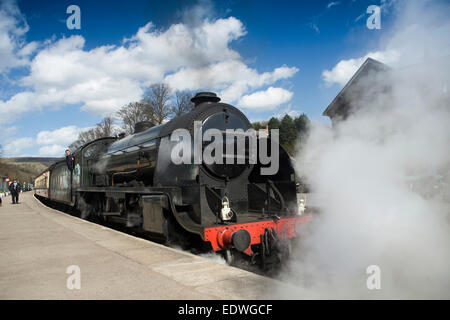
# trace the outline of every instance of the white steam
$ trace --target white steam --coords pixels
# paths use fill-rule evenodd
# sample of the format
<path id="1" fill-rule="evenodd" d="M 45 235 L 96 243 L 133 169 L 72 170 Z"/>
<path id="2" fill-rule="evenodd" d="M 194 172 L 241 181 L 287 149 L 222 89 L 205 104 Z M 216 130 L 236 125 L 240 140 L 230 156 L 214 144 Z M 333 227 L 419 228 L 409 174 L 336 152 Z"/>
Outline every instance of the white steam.
<path id="1" fill-rule="evenodd" d="M 321 206 L 319 214 L 315 216 L 307 236 L 303 237 L 286 278 L 295 283 L 298 289 L 279 293 L 284 298 L 450 298 L 450 82 L 450 65 L 448 56 L 436 52 L 407 67 L 395 68 L 386 73 L 366 79 L 363 92 L 351 98 L 351 104 L 354 111 L 350 117 L 332 128 L 322 125 L 313 125 L 309 138 L 297 158 L 297 171 L 307 179 Z M 449 48 L 449 25 L 448 21 L 433 21 L 433 25 L 414 26 L 421 31 L 421 37 L 427 32 L 432 33 L 426 44 L 428 52 L 433 50 L 431 40 L 438 41 L 435 48 Z M 370 275 L 365 272 L 369 265 L 378 265 L 381 271 L 381 290 L 369 290 L 365 284 Z M 409 43 L 397 33 L 392 37 L 404 48 L 419 46 L 411 36 Z M 426 9 L 421 8 L 422 21 L 428 21 Z M 411 22 L 403 16 L 400 23 Z M 404 12 L 414 12 L 409 6 Z M 396 30 L 408 30 L 406 26 Z"/>

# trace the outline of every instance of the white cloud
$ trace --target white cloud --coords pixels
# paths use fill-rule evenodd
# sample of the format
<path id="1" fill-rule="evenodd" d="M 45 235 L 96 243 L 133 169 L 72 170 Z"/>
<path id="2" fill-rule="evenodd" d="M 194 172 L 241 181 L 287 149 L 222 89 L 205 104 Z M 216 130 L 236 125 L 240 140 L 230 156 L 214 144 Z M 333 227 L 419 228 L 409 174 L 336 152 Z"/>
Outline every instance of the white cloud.
<path id="1" fill-rule="evenodd" d="M 10 138 L 4 146 L 4 156 L 8 157 L 19 156 L 26 156 L 34 153 L 36 147 L 38 147 L 38 155 L 51 157 L 56 156 L 63 156 L 65 150 L 70 144 L 76 140 L 80 132 L 90 129 L 90 127 L 82 128 L 74 126 L 67 126 L 51 130 L 40 131 L 36 136 L 36 138 L 29 137 L 19 138 Z M 14 131 L 14 128 L 10 129 Z"/>
<path id="2" fill-rule="evenodd" d="M 363 13 L 359 15 L 359 16 L 355 18 L 354 22 L 356 22 L 363 18 L 366 14 L 366 12 L 363 12 Z"/>
<path id="3" fill-rule="evenodd" d="M 31 41 L 33 42 L 30 42 L 21 48 L 17 53 L 18 56 L 21 57 L 27 57 L 34 53 L 38 48 L 39 44 L 39 43 L 35 41 Z"/>
<path id="4" fill-rule="evenodd" d="M 18 93 L 12 97 L 6 102 L 0 101 L 0 123 L 10 123 L 17 119 L 21 114 L 26 112 L 34 108 L 36 109 L 40 109 L 39 98 L 33 92 L 27 91 L 22 92 Z M 15 112 L 11 112 L 12 109 Z"/>
<path id="5" fill-rule="evenodd" d="M 287 90 L 280 88 L 269 87 L 266 91 L 259 91 L 252 94 L 243 96 L 238 102 L 238 106 L 243 108 L 263 110 L 271 110 L 275 109 L 282 104 L 287 102 L 292 99 L 293 93 Z"/>
<path id="6" fill-rule="evenodd" d="M 28 26 L 24 18 L 14 1 L 2 1 L 0 4 L 0 74 L 8 72 L 11 68 L 28 65 L 29 61 L 16 53 L 22 48 L 24 34 L 28 31 Z M 30 48 L 24 50 L 29 51 Z"/>
<path id="7" fill-rule="evenodd" d="M 267 72 L 259 74 L 255 69 L 250 68 L 241 61 L 235 60 L 228 60 L 196 69 L 195 68 L 183 69 L 174 74 L 167 76 L 164 80 L 172 87 L 181 90 L 196 90 L 208 88 L 218 91 L 222 90 L 220 94 L 222 100 L 231 103 L 236 101 L 246 92 L 252 89 L 271 84 L 279 80 L 292 77 L 298 70 L 297 68 L 284 66 L 277 68 L 272 72 Z"/>
<path id="8" fill-rule="evenodd" d="M 21 156 L 29 155 L 31 153 L 26 149 L 29 149 L 33 147 L 35 143 L 34 139 L 29 137 L 24 137 L 22 138 L 18 138 L 11 140 L 7 143 L 5 144 L 4 149 L 4 156 L 8 157 Z"/>
<path id="9" fill-rule="evenodd" d="M 19 81 L 27 89 L 0 103 L 0 123 L 10 123 L 19 118 L 21 114 L 49 107 L 62 107 L 69 104 L 79 104 L 84 111 L 104 115 L 111 114 L 130 101 L 138 101 L 142 96 L 144 87 L 156 82 L 165 81 L 176 89 L 199 89 L 214 90 L 223 95 L 221 100 L 232 103 L 247 93 L 280 80 L 292 77 L 299 70 L 294 67 L 281 66 L 270 72 L 260 73 L 243 62 L 239 53 L 230 46 L 231 42 L 238 40 L 246 34 L 243 22 L 233 17 L 214 20 L 203 18 L 192 24 L 186 22 L 174 24 L 165 30 L 158 30 L 151 22 L 142 27 L 130 39 L 124 39 L 121 46 L 106 45 L 87 50 L 85 48 L 85 39 L 79 35 L 61 39 L 44 41 L 40 44 L 31 42 L 23 46 L 20 51 L 20 56 L 28 56 L 37 52 L 30 64 L 30 73 Z M 13 116 L 9 112 L 13 107 L 15 111 Z"/>
<path id="10" fill-rule="evenodd" d="M 329 3 L 328 2 L 327 9 L 328 9 L 334 6 L 336 6 L 340 4 L 340 3 L 339 1 L 333 2 L 333 1 Z"/>
<path id="11" fill-rule="evenodd" d="M 310 23 L 309 26 L 318 34 L 320 34 L 320 30 L 317 25 L 316 23 Z"/>
<path id="12" fill-rule="evenodd" d="M 63 156 L 65 151 L 67 148 L 66 146 L 55 144 L 50 145 L 44 146 L 38 149 L 40 150 L 38 151 L 39 155 L 47 157 L 61 157 Z"/>
<path id="13" fill-rule="evenodd" d="M 294 118 L 294 117 L 298 117 L 300 114 L 301 113 L 297 110 L 293 110 L 291 104 L 290 104 L 285 108 L 284 108 L 278 112 L 275 116 L 277 118 L 281 118 L 285 116 L 286 114 Z"/>
<path id="14" fill-rule="evenodd" d="M 380 50 L 367 53 L 362 57 L 350 59 L 344 59 L 340 61 L 330 70 L 324 70 L 322 76 L 324 81 L 327 86 L 337 83 L 341 86 L 345 85 L 351 77 L 368 57 L 370 57 L 393 67 L 400 67 L 433 61 L 450 55 L 450 43 L 447 38 L 450 33 L 450 21 L 447 13 L 450 7 L 450 4 L 444 2 L 431 4 L 427 1 L 406 1 L 402 2 L 390 0 L 392 1 L 381 1 L 382 10 L 390 11 L 395 8 L 398 15 L 396 18 L 395 25 L 392 29 L 392 34 L 383 38 L 384 42 L 380 43 Z"/>
<path id="15" fill-rule="evenodd" d="M 40 146 L 38 151 L 39 155 L 50 157 L 52 156 L 54 157 L 63 156 L 65 151 L 71 143 L 75 141 L 78 137 L 79 133 L 86 130 L 91 129 L 91 127 L 81 128 L 71 125 L 73 126 L 67 126 L 55 129 L 56 130 L 45 130 L 38 133 L 36 139 L 36 143 Z"/>
<path id="16" fill-rule="evenodd" d="M 330 86 L 336 83 L 343 87 L 346 84 L 358 69 L 363 63 L 369 57 L 384 63 L 389 64 L 397 62 L 399 58 L 398 52 L 394 51 L 384 51 L 370 52 L 363 57 L 344 60 L 339 61 L 337 65 L 330 70 L 324 70 L 322 74 L 323 79 L 325 82 L 326 86 Z"/>
<path id="17" fill-rule="evenodd" d="M 90 128 L 79 128 L 75 126 L 67 126 L 65 127 L 59 128 L 52 131 L 45 130 L 38 133 L 36 140 L 37 143 L 41 145 L 62 145 L 66 146 L 70 144 L 77 139 L 79 133 Z"/>
<path id="18" fill-rule="evenodd" d="M 16 126 L 5 127 L 0 125 L 0 145 L 4 144 L 4 141 L 8 141 L 8 138 L 15 135 L 18 131 L 18 127 Z"/>

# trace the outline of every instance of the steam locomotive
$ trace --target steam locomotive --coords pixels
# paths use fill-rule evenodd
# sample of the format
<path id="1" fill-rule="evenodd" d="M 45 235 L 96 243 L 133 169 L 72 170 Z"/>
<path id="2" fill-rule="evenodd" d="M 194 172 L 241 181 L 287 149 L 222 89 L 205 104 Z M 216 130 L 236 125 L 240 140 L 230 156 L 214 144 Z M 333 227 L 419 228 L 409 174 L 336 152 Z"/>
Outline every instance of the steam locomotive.
<path id="1" fill-rule="evenodd" d="M 216 252 L 222 252 L 230 264 L 237 257 L 247 257 L 250 262 L 265 267 L 283 260 L 289 253 L 291 241 L 299 235 L 300 225 L 308 221 L 308 216 L 299 214 L 298 210 L 294 169 L 289 156 L 283 148 L 267 137 L 258 139 L 265 139 L 269 150 L 279 149 L 279 170 L 271 175 L 263 174 L 261 170 L 269 166 L 258 151 L 254 162 L 250 161 L 250 142 L 247 137 L 244 144 L 244 161 L 237 161 L 239 152 L 228 152 L 237 150 L 236 138 L 225 137 L 227 130 L 232 129 L 236 132 L 246 132 L 252 126 L 243 113 L 233 106 L 221 102 L 216 93 L 202 92 L 193 97 L 194 108 L 188 113 L 156 126 L 149 122 L 136 123 L 134 134 L 124 137 L 113 137 L 103 138 L 90 142 L 74 151 L 75 160 L 73 172 L 68 171 L 65 160 L 53 164 L 35 179 L 35 195 L 40 199 L 77 210 L 83 218 L 95 218 L 122 225 L 142 233 L 153 239 L 167 243 L 178 241 L 186 247 L 200 245 Z M 218 163 L 173 163 L 173 152 L 178 142 L 171 139 L 171 135 L 179 129 L 183 129 L 195 136 L 195 123 L 200 123 L 203 131 L 212 128 L 224 135 L 224 145 L 235 143 L 234 147 L 225 150 L 221 156 L 225 160 Z M 202 141 L 200 149 L 205 150 L 212 141 Z M 236 160 L 231 165 L 229 159 Z"/>

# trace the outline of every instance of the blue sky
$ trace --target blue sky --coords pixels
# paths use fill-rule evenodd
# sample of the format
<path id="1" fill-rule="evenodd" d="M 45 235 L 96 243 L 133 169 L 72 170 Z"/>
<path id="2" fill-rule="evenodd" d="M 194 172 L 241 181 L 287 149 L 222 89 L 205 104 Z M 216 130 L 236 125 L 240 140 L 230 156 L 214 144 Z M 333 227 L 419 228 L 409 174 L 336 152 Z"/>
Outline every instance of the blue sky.
<path id="1" fill-rule="evenodd" d="M 59 156 L 79 132 L 98 123 L 104 115 L 112 114 L 127 102 L 139 100 L 146 85 L 163 80 L 176 89 L 216 91 L 225 101 L 241 108 L 251 121 L 267 120 L 272 116 L 307 114 L 313 121 L 328 122 L 321 114 L 345 83 L 368 55 L 389 64 L 399 61 L 401 54 L 385 44 L 396 28 L 398 1 L 344 1 L 239 1 L 235 0 L 221 1 L 74 1 L 34 1 L 30 0 L 10 1 L 1 0 L 0 42 L 0 101 L 0 137 L 5 156 Z M 77 4 L 81 10 L 81 30 L 69 30 L 66 25 L 67 6 Z M 366 21 L 370 15 L 365 12 L 370 5 L 381 5 L 381 29 L 368 30 Z"/>

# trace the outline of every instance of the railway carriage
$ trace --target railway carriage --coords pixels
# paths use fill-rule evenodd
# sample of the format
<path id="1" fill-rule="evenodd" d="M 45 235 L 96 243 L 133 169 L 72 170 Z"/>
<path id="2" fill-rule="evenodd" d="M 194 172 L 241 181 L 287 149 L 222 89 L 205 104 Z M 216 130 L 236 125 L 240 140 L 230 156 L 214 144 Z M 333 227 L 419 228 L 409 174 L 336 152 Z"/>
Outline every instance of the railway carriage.
<path id="1" fill-rule="evenodd" d="M 34 190 L 36 195 L 43 198 L 49 198 L 50 184 L 50 168 L 45 169 L 42 173 L 35 178 L 34 183 Z"/>

